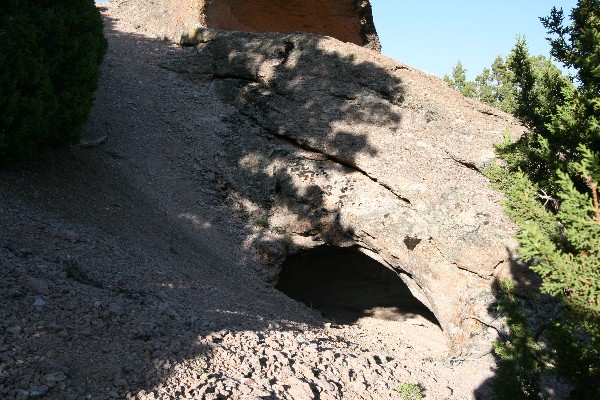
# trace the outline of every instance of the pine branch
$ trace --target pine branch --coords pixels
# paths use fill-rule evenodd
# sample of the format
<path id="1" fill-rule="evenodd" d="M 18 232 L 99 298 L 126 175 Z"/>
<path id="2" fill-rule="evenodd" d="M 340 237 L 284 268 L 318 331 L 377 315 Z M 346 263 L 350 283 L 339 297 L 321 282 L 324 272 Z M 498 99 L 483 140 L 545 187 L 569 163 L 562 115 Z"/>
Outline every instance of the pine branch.
<path id="1" fill-rule="evenodd" d="M 596 217 L 596 222 L 594 223 L 600 226 L 600 211 L 598 195 L 598 184 L 594 182 L 593 181 L 591 177 L 592 176 L 587 176 L 586 179 L 588 185 L 592 191 L 593 202 L 594 208 L 594 213 Z"/>

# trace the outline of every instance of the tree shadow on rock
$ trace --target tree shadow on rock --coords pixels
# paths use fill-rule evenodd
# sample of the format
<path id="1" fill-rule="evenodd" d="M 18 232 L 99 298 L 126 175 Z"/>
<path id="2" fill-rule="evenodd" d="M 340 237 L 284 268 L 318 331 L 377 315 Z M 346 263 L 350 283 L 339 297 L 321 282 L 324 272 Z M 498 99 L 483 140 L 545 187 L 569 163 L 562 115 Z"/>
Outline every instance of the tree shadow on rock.
<path id="1" fill-rule="evenodd" d="M 378 152 L 373 142 L 378 137 L 371 132 L 379 127 L 393 127 L 401 121 L 398 107 L 404 101 L 404 88 L 401 80 L 394 71 L 368 60 L 374 53 L 327 38 L 306 34 L 262 34 L 198 29 L 193 36 L 182 37 L 182 43 L 194 46 L 194 51 L 170 63 L 169 67 L 192 77 L 211 76 L 213 89 L 224 101 L 237 108 L 238 114 L 229 118 L 231 133 L 226 139 L 221 172 L 227 180 L 231 205 L 249 214 L 249 220 L 268 218 L 272 225 L 269 233 L 256 240 L 258 251 L 267 254 L 263 259 L 264 263 L 275 265 L 274 270 L 263 275 L 269 280 L 276 280 L 277 269 L 284 259 L 291 236 L 310 237 L 319 242 L 345 246 L 351 244 L 354 233 L 351 228 L 339 225 L 340 206 L 346 194 L 338 178 L 358 173 L 376 182 L 365 169 Z M 279 242 L 280 252 L 261 251 L 263 241 L 272 250 L 274 240 Z M 294 218 L 278 218 L 282 213 Z M 342 194 L 332 192 L 341 188 Z"/>
<path id="2" fill-rule="evenodd" d="M 89 149 L 79 146 L 40 154 L 30 162 L 0 173 L 0 291 L 3 301 L 0 311 L 1 398 L 48 396 L 52 398 L 126 398 L 127 393 L 155 393 L 157 399 L 168 395 L 158 389 L 163 386 L 177 387 L 170 395 L 181 397 L 190 393 L 177 392 L 180 385 L 187 390 L 195 390 L 217 342 L 229 332 L 266 331 L 275 320 L 282 331 L 297 332 L 304 326 L 319 326 L 319 319 L 238 266 L 235 252 L 226 254 L 227 241 L 208 225 L 183 224 L 181 215 L 191 207 L 188 202 L 178 207 L 165 205 L 165 201 L 187 191 L 195 195 L 201 183 L 186 159 L 187 169 L 165 167 L 172 161 L 162 146 L 171 145 L 179 155 L 188 149 L 188 143 L 173 134 L 174 121 L 156 117 L 164 100 L 178 99 L 183 92 L 175 85 L 165 94 L 164 82 L 156 80 L 140 86 L 144 71 L 163 70 L 153 64 L 176 53 L 177 49 L 159 40 L 117 30 L 111 17 L 104 20 L 111 47 L 104 63 L 95 105 L 84 133 L 85 137 L 107 136 L 106 143 Z M 148 54 L 143 61 L 126 55 L 129 48 Z M 286 304 L 283 310 L 273 309 L 273 304 Z M 204 206 L 193 203 L 199 216 Z M 157 173 L 168 175 L 168 179 L 156 178 Z"/>

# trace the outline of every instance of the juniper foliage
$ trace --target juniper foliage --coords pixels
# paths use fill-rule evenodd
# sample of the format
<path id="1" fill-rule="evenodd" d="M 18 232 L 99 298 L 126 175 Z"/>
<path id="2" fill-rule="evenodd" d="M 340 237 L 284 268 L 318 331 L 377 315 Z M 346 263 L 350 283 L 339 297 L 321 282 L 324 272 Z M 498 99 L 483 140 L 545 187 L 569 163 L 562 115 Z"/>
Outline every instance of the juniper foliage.
<path id="1" fill-rule="evenodd" d="M 580 0 L 570 14 L 572 23 L 565 25 L 563 11 L 553 8 L 549 17 L 540 19 L 551 36 L 552 54 L 557 60 L 577 71 L 573 85 L 554 73 L 540 76 L 524 46 L 517 44 L 508 66 L 513 73 L 516 89 L 514 114 L 528 126 L 530 132 L 515 143 L 505 143 L 496 150 L 506 163 L 506 167 L 494 166 L 488 170 L 488 176 L 495 186 L 507 194 L 506 211 L 519 227 L 520 256 L 542 279 L 541 291 L 562 300 L 563 311 L 544 334 L 549 343 L 545 351 L 533 349 L 527 337 L 532 336 L 523 329 L 519 308 L 505 308 L 513 339 L 496 346 L 500 361 L 495 387 L 496 391 L 510 390 L 510 385 L 519 387 L 525 398 L 540 398 L 541 392 L 531 384 L 532 358 L 542 368 L 566 380 L 574 387 L 571 398 L 600 398 L 600 386 L 593 383 L 600 381 L 600 213 L 598 184 L 600 180 L 600 127 L 598 120 L 600 113 L 600 0 Z M 513 380 L 504 384 L 499 380 L 510 376 L 512 370 Z"/>
<path id="2" fill-rule="evenodd" d="M 0 166 L 14 164 L 30 157 L 39 150 L 63 146 L 75 143 L 79 140 L 80 130 L 90 111 L 99 75 L 99 65 L 108 45 L 104 37 L 102 20 L 93 0 L 1 0 L 0 5 L 0 110 Z"/>

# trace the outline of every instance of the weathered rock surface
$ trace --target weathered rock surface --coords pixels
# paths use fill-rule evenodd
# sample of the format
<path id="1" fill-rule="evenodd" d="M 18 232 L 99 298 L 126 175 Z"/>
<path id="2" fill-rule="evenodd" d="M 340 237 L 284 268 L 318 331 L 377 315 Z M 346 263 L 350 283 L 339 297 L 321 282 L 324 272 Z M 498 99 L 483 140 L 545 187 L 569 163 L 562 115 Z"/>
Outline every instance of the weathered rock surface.
<path id="1" fill-rule="evenodd" d="M 261 271 L 268 280 L 276 280 L 280 263 L 289 254 L 324 243 L 339 246 L 358 245 L 398 272 L 416 296 L 435 313 L 456 352 L 464 351 L 478 335 L 495 332 L 484 324 L 493 297 L 489 287 L 497 267 L 510 260 L 513 226 L 501 210 L 499 195 L 492 191 L 481 171 L 494 157 L 493 144 L 501 141 L 506 131 L 517 136 L 523 129 L 514 119 L 493 109 L 460 97 L 441 81 L 374 53 L 333 39 L 303 34 L 258 34 L 200 29 L 196 30 L 197 53 L 173 62 L 170 67 L 183 73 L 214 77 L 213 90 L 239 110 L 240 116 L 233 119 L 221 166 L 230 190 L 229 199 L 255 219 L 268 218 L 269 233 L 254 242 L 266 267 Z"/>
<path id="2" fill-rule="evenodd" d="M 371 6 L 368 0 L 292 0 L 280 1 L 258 0 L 164 0 L 160 1 L 150 0 L 131 1 L 125 0 L 114 0 L 111 2 L 127 13 L 137 28 L 160 38 L 165 37 L 173 41 L 187 40 L 188 33 L 200 26 L 217 29 L 235 30 L 251 32 L 269 32 L 290 33 L 298 31 L 333 37 L 345 42 L 352 43 L 379 51 L 381 47 L 372 18 Z"/>

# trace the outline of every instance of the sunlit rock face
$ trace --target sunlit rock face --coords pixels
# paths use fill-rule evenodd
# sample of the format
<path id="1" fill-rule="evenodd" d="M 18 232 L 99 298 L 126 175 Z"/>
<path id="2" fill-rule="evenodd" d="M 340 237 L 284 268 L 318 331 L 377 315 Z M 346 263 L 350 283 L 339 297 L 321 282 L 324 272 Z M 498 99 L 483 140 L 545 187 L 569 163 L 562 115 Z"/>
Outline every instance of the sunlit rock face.
<path id="1" fill-rule="evenodd" d="M 379 50 L 380 46 L 373 23 L 370 2 L 360 0 L 289 0 L 283 1 L 261 0 L 227 0 L 217 1 L 203 0 L 203 11 L 206 27 L 213 28 L 254 32 L 269 32 L 290 33 L 298 31 L 333 37 L 339 40 Z"/>
<path id="2" fill-rule="evenodd" d="M 139 29 L 154 36 L 169 39 L 177 42 L 192 30 L 198 27 L 253 32 L 275 32 L 282 33 L 303 32 L 332 37 L 342 41 L 355 44 L 379 51 L 381 47 L 373 21 L 370 2 L 366 0 L 287 0 L 283 1 L 259 0 L 143 0 L 132 2 L 121 0 L 111 1 L 121 8 L 130 9 L 129 14 L 135 19 Z"/>

